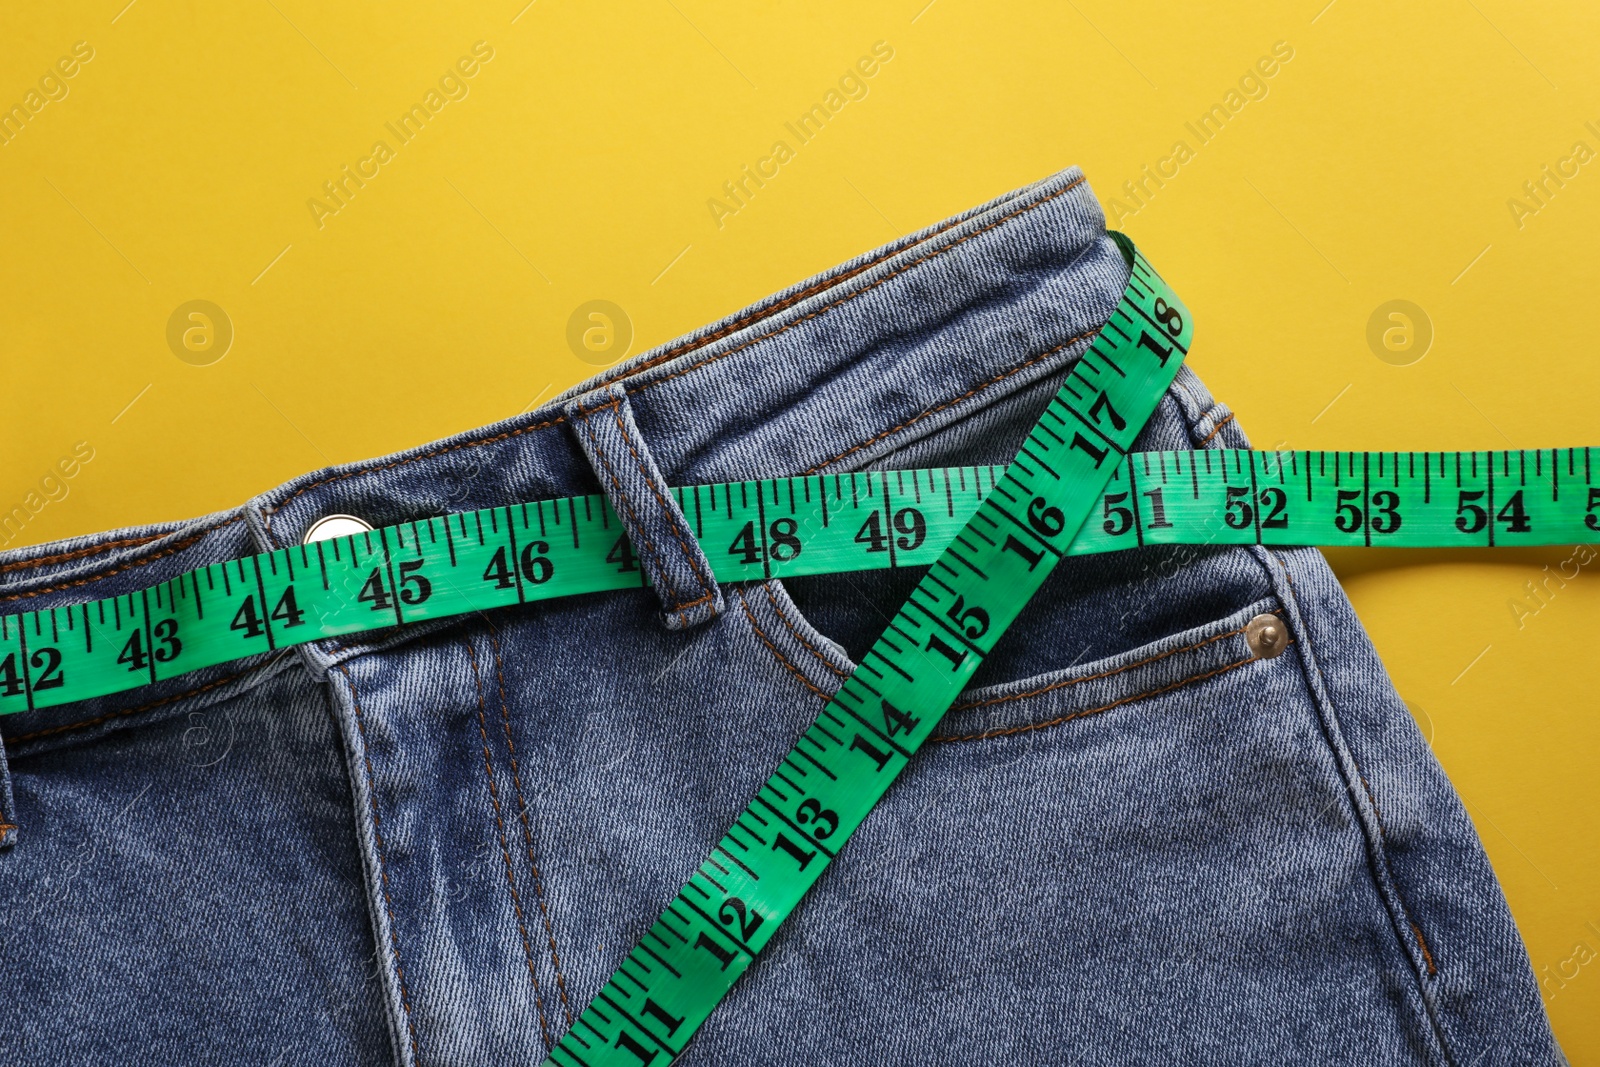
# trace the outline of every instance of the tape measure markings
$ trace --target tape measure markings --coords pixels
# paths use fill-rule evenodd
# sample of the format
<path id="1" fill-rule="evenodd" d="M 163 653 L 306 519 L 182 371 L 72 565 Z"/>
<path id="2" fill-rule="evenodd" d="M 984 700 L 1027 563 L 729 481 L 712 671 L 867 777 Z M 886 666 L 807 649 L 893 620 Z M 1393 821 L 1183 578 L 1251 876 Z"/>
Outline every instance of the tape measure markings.
<path id="1" fill-rule="evenodd" d="M 596 495 L 512 505 L 421 520 L 200 568 L 136 594 L 0 618 L 0 715 L 122 691 L 204 667 L 310 640 L 537 600 L 646 585 L 648 581 L 607 498 Z M 1082 555 L 1152 544 L 1382 545 L 1401 547 L 1544 545 L 1600 540 L 1600 487 L 1593 484 L 1592 448 L 1508 452 L 1259 452 L 1216 450 L 1137 453 L 1124 458 L 1066 554 Z M 1005 470 L 997 465 L 823 475 L 685 487 L 673 490 L 721 582 L 930 565 L 979 508 Z M 62 633 L 80 638 L 81 648 L 63 644 Z M 1013 501 L 996 505 L 1015 520 Z"/>
<path id="2" fill-rule="evenodd" d="M 1120 236 L 1132 268 L 1125 296 L 1026 437 L 1011 465 L 829 474 L 673 488 L 721 583 L 884 568 L 928 568 L 881 637 L 546 1062 L 567 1067 L 632 1067 L 677 1054 L 928 736 L 974 670 L 1061 558 L 1145 545 L 1190 544 L 1498 546 L 1600 542 L 1600 488 L 1592 481 L 1590 448 L 1544 452 L 1261 452 L 1218 450 L 1125 453 L 1176 373 L 1191 337 L 1186 311 Z M 648 578 L 606 497 L 590 495 L 456 513 L 208 565 L 146 589 L 106 599 L 0 617 L 0 715 L 138 688 L 197 669 L 318 639 L 558 597 L 648 585 Z"/>
<path id="3" fill-rule="evenodd" d="M 1055 401 L 1021 446 L 1017 457 L 937 557 L 889 625 L 708 857 L 545 1061 L 559 1067 L 647 1067 L 662 1055 L 674 1059 L 928 737 L 983 658 L 1053 569 L 1178 370 L 1191 334 L 1186 311 L 1129 246 L 1123 246 L 1132 266 L 1128 286 L 1108 325 L 1071 370 Z M 898 563 L 897 536 L 912 536 L 911 521 L 898 525 L 889 475 L 881 476 L 884 549 Z M 926 543 L 924 515 L 917 544 Z"/>

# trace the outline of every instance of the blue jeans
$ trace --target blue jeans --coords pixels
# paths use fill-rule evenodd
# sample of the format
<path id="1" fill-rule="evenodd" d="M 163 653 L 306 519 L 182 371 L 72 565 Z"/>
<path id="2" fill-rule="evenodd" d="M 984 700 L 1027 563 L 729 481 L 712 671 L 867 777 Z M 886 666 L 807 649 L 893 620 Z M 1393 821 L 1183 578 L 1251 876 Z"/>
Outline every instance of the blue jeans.
<path id="1" fill-rule="evenodd" d="M 664 486 L 823 471 L 1006 461 L 1121 293 L 1127 271 L 1081 173 L 1072 169 L 855 260 L 605 374 L 532 414 L 386 459 L 311 474 L 226 513 L 20 550 L 0 558 L 0 611 L 63 605 L 139 589 L 202 565 L 294 543 L 317 517 L 347 512 L 380 526 L 448 511 L 605 490 L 624 516 L 655 587 L 561 600 L 320 643 L 195 673 L 139 691 L 5 718 L 0 884 L 0 1063 L 496 1064 L 537 1062 L 570 1025 L 850 670 L 920 575 L 886 571 L 717 587 Z M 1524 949 L 1476 833 L 1317 550 L 1179 546 L 1065 560 L 892 791 L 682 1057 L 682 1064 L 1560 1063 Z M 1142 435 L 1141 449 L 1248 447 L 1237 421 L 1186 369 Z M 1263 611 L 1284 617 L 1293 641 L 1278 658 L 1252 658 L 1242 627 Z"/>

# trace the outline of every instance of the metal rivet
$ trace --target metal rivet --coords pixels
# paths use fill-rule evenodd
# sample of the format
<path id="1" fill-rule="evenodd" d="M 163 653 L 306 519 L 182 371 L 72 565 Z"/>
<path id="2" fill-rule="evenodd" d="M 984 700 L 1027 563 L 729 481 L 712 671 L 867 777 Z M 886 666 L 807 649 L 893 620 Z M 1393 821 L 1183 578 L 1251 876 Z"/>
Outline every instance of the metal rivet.
<path id="1" fill-rule="evenodd" d="M 1251 619 L 1245 629 L 1245 636 L 1249 647 L 1256 657 L 1262 659 L 1274 658 L 1283 652 L 1288 642 L 1288 634 L 1286 626 L 1281 618 L 1273 614 L 1260 614 Z"/>
<path id="2" fill-rule="evenodd" d="M 305 532 L 301 543 L 306 544 L 343 536 L 372 531 L 374 527 L 358 517 L 345 514 L 333 514 L 322 517 L 312 524 Z"/>

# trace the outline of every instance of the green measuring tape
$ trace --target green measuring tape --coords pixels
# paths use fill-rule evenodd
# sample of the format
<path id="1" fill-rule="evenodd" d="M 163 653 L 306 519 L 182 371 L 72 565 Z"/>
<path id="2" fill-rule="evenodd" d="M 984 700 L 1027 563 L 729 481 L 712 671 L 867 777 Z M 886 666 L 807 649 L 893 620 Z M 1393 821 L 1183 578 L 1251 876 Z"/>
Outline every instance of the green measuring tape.
<path id="1" fill-rule="evenodd" d="M 644 574 L 607 498 L 589 495 L 438 517 L 207 566 L 140 593 L 0 618 L 0 715 L 127 690 L 256 653 L 333 636 L 538 600 L 641 586 Z M 1544 545 L 1600 541 L 1600 488 L 1591 484 L 1591 448 L 1534 451 L 1394 453 L 1214 450 L 1136 453 L 1123 457 L 1065 554 L 1086 555 L 1148 544 L 1374 545 L 1400 547 Z M 995 465 L 817 475 L 674 489 L 719 583 L 929 565 L 951 544 L 1006 472 Z"/>
<path id="2" fill-rule="evenodd" d="M 1099 336 L 1077 364 L 1010 466 L 862 472 L 687 487 L 673 490 L 720 583 L 896 567 L 930 567 L 885 634 L 546 1062 L 564 1067 L 647 1064 L 676 1056 L 927 737 L 979 663 L 1061 558 L 1151 544 L 1499 546 L 1600 542 L 1600 493 L 1588 448 L 1473 452 L 1181 451 L 1125 454 L 1188 352 L 1190 325 L 1184 307 L 1121 235 L 1114 235 L 1132 267 L 1126 294 Z M 645 576 L 606 497 L 586 495 L 437 517 L 210 565 L 142 591 L 103 600 L 0 617 L 0 715 L 132 689 L 197 669 L 305 642 L 543 599 L 641 586 Z"/>
<path id="3" fill-rule="evenodd" d="M 916 753 L 987 654 L 1061 558 L 1179 369 L 1193 333 L 1187 310 L 1124 238 L 1117 237 L 1132 270 L 1122 299 L 1095 341 L 1077 362 L 1002 476 L 937 558 L 881 636 L 699 868 L 553 1050 L 545 1063 L 562 1067 L 637 1067 L 675 1058 Z"/>

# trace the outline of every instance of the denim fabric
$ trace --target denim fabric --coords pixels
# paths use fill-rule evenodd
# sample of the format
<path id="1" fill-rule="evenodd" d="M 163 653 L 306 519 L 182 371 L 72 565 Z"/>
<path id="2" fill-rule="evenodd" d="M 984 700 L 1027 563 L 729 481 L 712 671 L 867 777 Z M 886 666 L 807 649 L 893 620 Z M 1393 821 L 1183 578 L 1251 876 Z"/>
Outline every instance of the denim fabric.
<path id="1" fill-rule="evenodd" d="M 664 620 L 670 629 L 683 629 L 719 615 L 725 608 L 724 596 L 712 575 L 712 567 L 647 447 L 641 442 L 626 389 L 621 383 L 612 383 L 595 398 L 572 400 L 563 409 L 628 535 L 630 544 L 637 547 L 642 575 L 648 577 L 662 602 Z"/>
<path id="2" fill-rule="evenodd" d="M 4 718 L 16 843 L 0 853 L 0 1063 L 480 1064 L 535 1063 L 581 1011 L 869 645 L 919 575 L 879 572 L 727 586 L 701 601 L 703 557 L 676 543 L 661 485 L 935 463 L 1004 463 L 1120 295 L 1127 271 L 1080 172 L 1069 170 L 860 258 L 607 373 L 528 416 L 378 461 L 314 473 L 221 515 L 26 549 L 0 557 L 0 610 L 67 604 L 141 588 L 201 565 L 295 542 L 320 515 L 350 512 L 376 525 L 545 497 L 605 490 L 656 544 L 656 587 L 571 598 L 321 643 L 196 673 L 136 692 Z M 683 1056 L 682 1064 L 1551 1064 L 1560 1062 L 1520 939 L 1473 828 L 1317 550 L 1181 546 L 1066 559 L 988 660 L 938 732 Z M 1142 435 L 1141 448 L 1246 447 L 1237 422 L 1185 369 Z M 1242 627 L 1262 611 L 1282 616 L 1293 640 L 1281 657 L 1253 659 Z"/>

